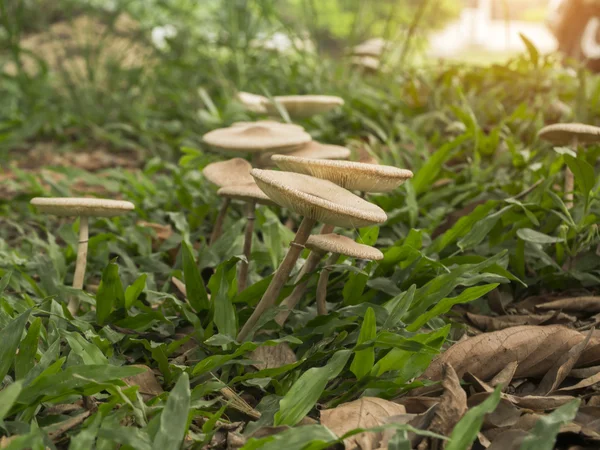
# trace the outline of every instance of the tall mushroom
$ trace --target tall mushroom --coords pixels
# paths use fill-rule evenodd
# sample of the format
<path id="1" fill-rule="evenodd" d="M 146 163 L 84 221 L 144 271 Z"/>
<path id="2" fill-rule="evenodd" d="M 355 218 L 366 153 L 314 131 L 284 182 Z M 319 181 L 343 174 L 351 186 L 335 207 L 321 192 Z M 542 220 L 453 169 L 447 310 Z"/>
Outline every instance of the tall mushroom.
<path id="1" fill-rule="evenodd" d="M 276 103 L 285 109 L 288 113 L 290 117 L 301 119 L 328 112 L 341 106 L 344 104 L 344 100 L 340 97 L 324 95 L 291 95 L 287 96 L 274 96 L 274 102 L 270 102 L 265 105 L 267 112 L 271 114 L 277 114 L 278 112 Z"/>
<path id="2" fill-rule="evenodd" d="M 600 127 L 593 126 L 579 123 L 564 123 L 550 125 L 543 128 L 539 131 L 538 136 L 554 145 L 570 145 L 576 152 L 579 145 L 588 145 L 600 143 Z M 572 208 L 573 204 L 574 177 L 572 172 L 568 166 L 565 169 L 564 193 L 565 195 L 565 204 L 568 209 Z"/>
<path id="3" fill-rule="evenodd" d="M 207 165 L 202 172 L 205 178 L 220 188 L 230 186 L 254 183 L 254 180 L 250 174 L 252 167 L 250 163 L 242 158 L 234 158 L 229 160 L 212 163 Z M 220 207 L 210 238 L 209 245 L 211 245 L 219 238 L 222 233 L 222 228 L 231 199 L 226 196 Z"/>
<path id="4" fill-rule="evenodd" d="M 358 243 L 347 237 L 331 233 L 333 234 L 323 234 L 310 236 L 305 246 L 317 254 L 331 253 L 325 264 L 318 281 L 316 297 L 318 314 L 323 315 L 327 314 L 326 303 L 327 287 L 331 266 L 336 263 L 341 255 L 364 260 L 381 260 L 384 256 L 380 250 L 370 246 Z"/>
<path id="5" fill-rule="evenodd" d="M 72 286 L 76 289 L 82 289 L 84 281 L 87 259 L 87 254 L 89 234 L 89 217 L 113 217 L 123 215 L 130 211 L 135 209 L 134 203 L 126 201 L 120 201 L 107 199 L 87 198 L 47 198 L 37 197 L 32 199 L 30 203 L 35 206 L 40 212 L 52 215 L 78 217 L 80 218 L 79 230 L 79 238 L 75 271 Z M 79 299 L 73 296 L 69 301 L 68 308 L 71 314 L 75 315 L 79 308 Z"/>
<path id="6" fill-rule="evenodd" d="M 295 237 L 283 261 L 275 273 L 266 291 L 255 309 L 238 334 L 238 340 L 242 341 L 248 336 L 261 316 L 274 305 L 294 266 L 316 222 L 321 222 L 332 225 L 351 228 L 372 225 L 384 222 L 388 218 L 383 210 L 335 184 L 328 181 L 314 178 L 306 175 L 289 172 L 253 169 L 251 173 L 258 185 L 274 202 L 303 216 Z"/>
<path id="7" fill-rule="evenodd" d="M 258 186 L 253 178 L 250 183 L 227 186 L 222 188 L 217 191 L 217 195 L 224 197 L 226 201 L 233 199 L 244 201 L 247 206 L 246 210 L 247 216 L 246 215 L 247 222 L 245 232 L 243 252 L 246 260 L 241 262 L 238 278 L 238 292 L 243 291 L 247 286 L 249 265 L 250 261 L 255 218 L 254 212 L 257 203 L 268 205 L 273 205 L 274 203 Z"/>
<path id="8" fill-rule="evenodd" d="M 271 125 L 267 125 L 263 124 L 252 124 L 245 126 L 236 126 L 218 129 L 211 131 L 203 136 L 204 142 L 214 148 L 224 152 L 228 152 L 247 153 L 252 155 L 255 166 L 258 161 L 261 153 L 270 152 L 286 153 L 295 150 L 300 146 L 306 144 L 312 140 L 311 136 L 304 131 L 300 130 L 294 125 L 279 124 L 275 126 Z"/>
<path id="9" fill-rule="evenodd" d="M 316 141 L 312 141 L 294 150 L 285 154 L 287 155 L 299 157 L 319 159 L 339 159 L 344 160 L 349 158 L 351 154 L 350 149 L 339 145 L 325 144 Z M 261 158 L 261 165 L 264 167 L 273 165 L 271 158 L 275 153 L 264 153 Z"/>
<path id="10" fill-rule="evenodd" d="M 349 190 L 354 190 L 364 192 L 380 193 L 389 192 L 395 189 L 413 176 L 411 171 L 388 166 L 346 161 L 324 160 L 312 158 L 304 158 L 285 155 L 274 155 L 271 159 L 283 170 L 300 173 L 331 181 Z M 308 280 L 300 282 L 302 277 L 316 268 L 323 254 L 313 251 L 309 256 L 302 270 L 296 280 L 297 284 L 292 292 L 282 303 L 287 309 L 279 313 L 276 320 L 280 325 L 284 323 L 290 312 L 300 300 L 305 292 L 308 285 Z M 325 224 L 320 234 L 327 234 L 333 232 L 333 227 Z"/>

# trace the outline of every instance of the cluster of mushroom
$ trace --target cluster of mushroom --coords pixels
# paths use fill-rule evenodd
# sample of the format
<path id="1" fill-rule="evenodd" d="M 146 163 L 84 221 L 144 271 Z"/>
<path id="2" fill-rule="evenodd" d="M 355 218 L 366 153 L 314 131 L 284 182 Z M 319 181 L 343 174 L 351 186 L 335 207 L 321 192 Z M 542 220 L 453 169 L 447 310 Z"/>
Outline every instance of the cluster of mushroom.
<path id="1" fill-rule="evenodd" d="M 352 65 L 367 72 L 378 72 L 381 66 L 381 59 L 386 49 L 390 46 L 391 43 L 381 38 L 374 38 L 366 41 L 361 44 L 356 46 L 352 49 L 351 60 Z"/>

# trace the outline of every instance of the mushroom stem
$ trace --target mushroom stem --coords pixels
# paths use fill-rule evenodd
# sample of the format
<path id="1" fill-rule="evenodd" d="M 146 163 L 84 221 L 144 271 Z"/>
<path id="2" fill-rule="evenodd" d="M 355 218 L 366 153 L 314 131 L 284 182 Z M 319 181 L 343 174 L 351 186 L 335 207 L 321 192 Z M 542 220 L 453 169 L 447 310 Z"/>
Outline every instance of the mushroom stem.
<path id="1" fill-rule="evenodd" d="M 79 237 L 76 264 L 72 287 L 76 289 L 82 289 L 83 287 L 87 261 L 88 244 L 89 234 L 89 220 L 87 216 L 80 216 Z M 76 297 L 71 297 L 69 301 L 68 308 L 71 314 L 75 315 L 79 308 L 79 299 Z"/>
<path id="2" fill-rule="evenodd" d="M 225 198 L 221 206 L 210 237 L 210 244 L 208 245 L 213 245 L 216 240 L 221 236 L 223 227 L 224 220 L 226 216 L 231 200 L 230 198 Z"/>
<path id="3" fill-rule="evenodd" d="M 571 209 L 573 206 L 574 177 L 573 173 L 569 167 L 567 166 L 565 169 L 564 191 L 565 195 L 565 205 L 567 209 Z"/>
<path id="4" fill-rule="evenodd" d="M 281 327 L 284 324 L 291 312 L 298 303 L 306 291 L 309 282 L 309 278 L 301 283 L 296 285 L 292 293 L 280 304 L 288 309 L 280 312 L 277 316 L 275 320 Z M 323 255 L 323 252 L 312 251 L 309 255 L 304 265 L 298 274 L 295 281 L 297 284 L 306 274 L 311 273 L 315 270 Z M 327 234 L 332 233 L 335 227 L 329 224 L 324 224 L 319 234 Z"/>
<path id="5" fill-rule="evenodd" d="M 327 313 L 326 301 L 327 291 L 327 286 L 329 278 L 329 275 L 332 270 L 332 266 L 338 259 L 340 255 L 337 253 L 332 253 L 325 263 L 325 266 L 321 272 L 318 282 L 317 286 L 316 297 L 317 309 L 318 315 L 326 315 Z"/>
<path id="6" fill-rule="evenodd" d="M 251 255 L 252 241 L 254 229 L 255 217 L 255 208 L 256 202 L 252 201 L 247 203 L 247 224 L 245 230 L 245 237 L 243 249 L 243 253 L 247 261 L 242 261 L 241 264 L 238 279 L 238 291 L 241 292 L 246 289 L 248 281 L 248 274 Z"/>
<path id="7" fill-rule="evenodd" d="M 274 305 L 292 270 L 310 235 L 312 229 L 316 221 L 308 217 L 304 217 L 283 261 L 275 273 L 265 293 L 251 315 L 238 334 L 237 339 L 241 343 L 251 332 L 261 316 L 270 308 Z"/>

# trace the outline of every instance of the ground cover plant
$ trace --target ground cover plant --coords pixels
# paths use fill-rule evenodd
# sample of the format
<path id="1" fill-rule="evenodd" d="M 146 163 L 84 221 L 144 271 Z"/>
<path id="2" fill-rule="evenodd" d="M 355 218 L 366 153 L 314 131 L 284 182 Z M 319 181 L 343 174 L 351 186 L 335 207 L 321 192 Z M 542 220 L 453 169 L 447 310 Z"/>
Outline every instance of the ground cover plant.
<path id="1" fill-rule="evenodd" d="M 134 448 L 290 448 L 505 449 L 598 448 L 600 336 L 598 332 L 600 265 L 598 146 L 555 146 L 537 137 L 543 126 L 561 122 L 599 123 L 600 78 L 538 51 L 525 39 L 529 51 L 499 65 L 484 67 L 445 63 L 417 64 L 407 56 L 400 67 L 392 56 L 376 74 L 352 67 L 348 58 L 317 55 L 295 47 L 281 53 L 252 44 L 263 30 L 290 29 L 271 2 L 224 2 L 225 8 L 101 9 L 92 2 L 78 4 L 70 24 L 96 25 L 102 40 L 67 43 L 74 66 L 24 47 L 40 30 L 18 28 L 19 21 L 3 22 L 8 51 L 2 53 L 0 212 L 0 448 Z M 301 268 L 311 260 L 308 249 L 300 248 L 273 306 L 265 309 L 253 326 L 246 326 L 281 264 L 303 219 L 292 205 L 255 205 L 253 228 L 248 226 L 248 209 L 233 196 L 220 235 L 210 239 L 223 199 L 202 169 L 226 158 L 201 140 L 210 130 L 267 118 L 244 108 L 236 95 L 241 90 L 261 95 L 324 94 L 343 97 L 344 106 L 297 121 L 316 141 L 349 147 L 353 160 L 411 170 L 414 176 L 387 193 L 374 189 L 361 200 L 384 212 L 388 219 L 372 226 L 335 228 L 335 233 L 383 252 L 380 261 L 322 255 L 308 271 Z M 82 220 L 44 215 L 29 202 L 34 197 L 89 197 L 131 201 L 136 209 L 116 218 L 90 217 L 84 288 L 73 287 Z M 153 26 L 174 22 L 178 30 L 157 47 L 151 41 Z M 207 34 L 189 24 L 197 20 L 216 23 L 217 35 Z M 574 192 L 564 192 L 566 166 L 574 176 Z M 239 289 L 238 272 L 247 261 L 247 289 Z M 291 122 L 287 109 L 276 108 L 276 121 Z M 289 312 L 286 301 L 293 292 L 301 292 Z M 114 36 L 119 36 L 122 52 L 115 52 Z"/>

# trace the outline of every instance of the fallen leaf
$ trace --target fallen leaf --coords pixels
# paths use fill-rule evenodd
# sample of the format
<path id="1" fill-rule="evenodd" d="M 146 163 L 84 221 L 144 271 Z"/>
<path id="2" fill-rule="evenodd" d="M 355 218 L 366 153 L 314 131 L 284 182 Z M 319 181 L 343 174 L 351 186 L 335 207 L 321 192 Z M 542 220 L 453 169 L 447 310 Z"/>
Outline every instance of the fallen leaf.
<path id="1" fill-rule="evenodd" d="M 518 366 L 515 372 L 514 377 L 539 377 L 544 375 L 561 357 L 565 353 L 585 339 L 581 333 L 558 325 L 551 326 L 520 326 L 475 336 L 453 345 L 433 361 L 420 379 L 436 381 L 441 380 L 442 368 L 443 364 L 448 363 L 454 367 L 459 377 L 469 372 L 483 380 L 487 380 L 491 378 L 512 362 L 516 362 Z M 600 359 L 600 343 L 594 338 L 583 352 L 577 364 L 588 365 Z M 421 388 L 414 391 L 420 393 L 428 388 Z"/>
<path id="2" fill-rule="evenodd" d="M 589 313 L 600 313 L 600 297 L 596 296 L 584 296 L 582 297 L 565 298 L 545 303 L 539 304 L 534 308 L 544 310 L 558 310 Z"/>
<path id="3" fill-rule="evenodd" d="M 507 315 L 494 317 L 469 313 L 466 314 L 468 320 L 481 330 L 487 332 L 500 330 L 511 327 L 526 325 L 557 324 L 566 324 L 576 322 L 576 318 L 563 313 L 556 313 L 539 314 L 513 315 Z"/>
<path id="4" fill-rule="evenodd" d="M 171 280 L 173 284 L 180 292 L 184 297 L 187 297 L 187 290 L 184 282 L 173 276 Z"/>
<path id="5" fill-rule="evenodd" d="M 252 365 L 259 370 L 277 368 L 297 362 L 297 358 L 294 352 L 287 343 L 283 342 L 273 346 L 262 346 L 249 353 L 249 358 L 258 362 Z"/>
<path id="6" fill-rule="evenodd" d="M 518 430 L 510 430 L 504 431 L 496 436 L 487 450 L 519 450 L 524 438 L 529 434 L 525 431 L 516 429 Z"/>
<path id="7" fill-rule="evenodd" d="M 518 367 L 518 361 L 512 361 L 505 366 L 489 383 L 490 386 L 494 388 L 499 385 L 503 385 L 503 392 L 507 389 L 511 382 L 515 374 Z"/>
<path id="8" fill-rule="evenodd" d="M 574 369 L 570 372 L 569 377 L 577 378 L 581 379 L 588 378 L 597 374 L 600 373 L 600 366 L 594 366 L 590 367 L 577 369 Z"/>
<path id="9" fill-rule="evenodd" d="M 145 369 L 147 370 L 140 374 L 125 378 L 123 380 L 128 386 L 139 386 L 139 392 L 146 401 L 163 393 L 162 387 L 150 367 L 143 365 L 133 365 L 130 367 L 137 367 Z"/>
<path id="10" fill-rule="evenodd" d="M 485 417 L 483 429 L 496 428 L 504 428 L 513 426 L 518 422 L 522 414 L 522 413 L 512 402 L 505 398 L 501 398 L 496 409 Z M 473 395 L 468 399 L 468 407 L 471 408 L 481 403 L 488 398 L 491 392 L 486 392 Z"/>
<path id="11" fill-rule="evenodd" d="M 339 405 L 335 408 L 322 410 L 320 414 L 321 424 L 325 426 L 338 436 L 342 436 L 346 433 L 357 428 L 368 428 L 382 425 L 388 417 L 405 414 L 406 412 L 404 406 L 398 404 L 387 400 L 373 397 L 363 397 L 357 400 Z M 367 449 L 377 448 L 383 434 L 379 433 L 366 432 L 350 437 L 344 441 L 345 447 L 347 449 L 359 448 L 364 450 Z"/>
<path id="12" fill-rule="evenodd" d="M 571 386 L 564 387 L 553 391 L 557 393 L 564 392 L 568 392 L 587 388 L 595 385 L 600 383 L 600 373 L 596 373 L 590 377 L 582 380 L 576 384 Z"/>
<path id="13" fill-rule="evenodd" d="M 413 414 L 419 414 L 424 413 L 429 410 L 432 406 L 436 405 L 440 402 L 439 398 L 429 397 L 402 397 L 393 400 L 395 401 L 393 402 L 403 405 L 408 413 Z"/>
<path id="14" fill-rule="evenodd" d="M 573 396 L 561 396 L 557 395 L 553 396 L 526 396 L 520 397 L 507 394 L 502 394 L 502 398 L 509 400 L 512 403 L 521 408 L 537 411 L 543 411 L 555 409 L 573 400 Z"/>

